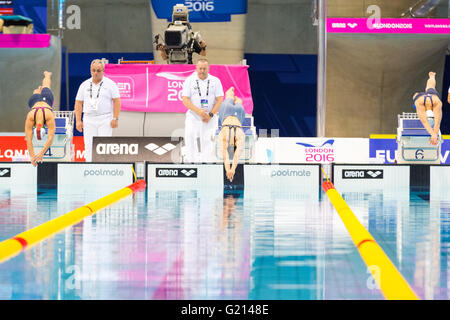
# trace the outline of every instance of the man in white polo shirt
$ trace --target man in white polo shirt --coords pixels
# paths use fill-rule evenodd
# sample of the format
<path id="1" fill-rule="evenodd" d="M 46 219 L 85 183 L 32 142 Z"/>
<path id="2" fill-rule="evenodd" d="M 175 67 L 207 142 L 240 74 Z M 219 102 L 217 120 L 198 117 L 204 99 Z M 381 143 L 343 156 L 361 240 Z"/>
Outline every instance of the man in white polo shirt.
<path id="1" fill-rule="evenodd" d="M 91 78 L 84 81 L 80 86 L 76 98 L 75 105 L 76 127 L 79 132 L 84 131 L 85 155 L 86 162 L 92 162 L 92 145 L 94 136 L 112 136 L 112 129 L 118 127 L 118 123 L 121 104 L 119 90 L 115 82 L 104 76 L 104 65 L 101 60 L 96 59 L 91 62 Z M 83 122 L 81 118 L 82 111 L 84 113 Z"/>
<path id="2" fill-rule="evenodd" d="M 185 146 L 186 152 L 184 162 L 212 162 L 214 159 L 214 137 L 218 124 L 218 118 L 216 115 L 223 100 L 224 94 L 222 84 L 218 78 L 209 74 L 209 63 L 205 58 L 200 58 L 197 63 L 195 72 L 185 80 L 182 93 L 183 100 L 183 104 L 189 109 L 186 113 L 185 128 Z"/>

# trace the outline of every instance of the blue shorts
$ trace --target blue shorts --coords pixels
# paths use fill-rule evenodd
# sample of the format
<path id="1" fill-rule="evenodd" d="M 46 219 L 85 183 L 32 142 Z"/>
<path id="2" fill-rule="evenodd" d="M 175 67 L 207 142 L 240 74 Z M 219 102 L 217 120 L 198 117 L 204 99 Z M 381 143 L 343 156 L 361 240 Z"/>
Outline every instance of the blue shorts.
<path id="1" fill-rule="evenodd" d="M 53 106 L 54 98 L 52 91 L 49 88 L 45 87 L 42 89 L 40 94 L 33 94 L 30 98 L 28 102 L 28 105 L 30 109 L 38 102 L 42 101 L 45 102 L 51 107 Z"/>

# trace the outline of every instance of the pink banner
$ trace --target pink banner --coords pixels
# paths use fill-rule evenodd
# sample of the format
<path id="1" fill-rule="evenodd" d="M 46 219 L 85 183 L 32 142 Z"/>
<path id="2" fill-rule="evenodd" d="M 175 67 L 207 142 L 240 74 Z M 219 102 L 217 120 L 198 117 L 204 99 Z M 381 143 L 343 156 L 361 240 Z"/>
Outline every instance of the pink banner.
<path id="1" fill-rule="evenodd" d="M 408 34 L 450 34 L 450 19 L 442 19 L 396 18 L 327 18 L 327 32 L 332 33 L 373 33 Z"/>
<path id="2" fill-rule="evenodd" d="M 0 48 L 42 48 L 50 46 L 50 34 L 0 34 Z"/>
<path id="3" fill-rule="evenodd" d="M 187 109 L 182 102 L 182 91 L 184 80 L 195 71 L 195 65 L 158 65 L 126 64 L 122 65 L 112 64 L 105 65 L 105 75 L 117 83 L 121 96 L 122 110 L 127 111 L 156 112 L 170 112 L 185 113 Z M 248 66 L 236 65 L 210 65 L 210 74 L 220 78 L 224 92 L 231 86 L 235 87 L 235 94 L 243 100 L 243 105 L 247 114 L 252 114 L 253 106 L 250 84 L 248 73 Z"/>

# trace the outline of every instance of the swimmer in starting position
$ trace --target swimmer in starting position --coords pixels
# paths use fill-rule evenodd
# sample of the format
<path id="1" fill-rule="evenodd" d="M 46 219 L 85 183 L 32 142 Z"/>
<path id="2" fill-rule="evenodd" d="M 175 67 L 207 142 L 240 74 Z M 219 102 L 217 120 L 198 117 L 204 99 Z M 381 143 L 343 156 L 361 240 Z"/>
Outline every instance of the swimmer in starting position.
<path id="1" fill-rule="evenodd" d="M 30 109 L 26 117 L 25 126 L 25 132 L 27 147 L 32 165 L 36 166 L 37 162 L 41 162 L 45 152 L 49 149 L 52 144 L 55 133 L 55 120 L 52 108 L 54 98 L 51 89 L 51 77 L 52 73 L 44 70 L 44 77 L 42 81 L 42 85 L 33 91 L 33 94 L 29 100 L 28 104 Z M 37 139 L 40 140 L 45 136 L 45 125 L 47 128 L 47 140 L 41 151 L 35 155 L 32 141 L 34 131 Z"/>
<path id="2" fill-rule="evenodd" d="M 226 92 L 225 99 L 219 108 L 219 123 L 222 127 L 222 128 L 219 134 L 219 138 L 222 142 L 222 151 L 226 175 L 230 182 L 232 183 L 238 162 L 239 157 L 243 149 L 245 141 L 245 135 L 242 129 L 242 124 L 245 118 L 245 111 L 242 104 L 242 100 L 234 95 L 234 87 L 232 87 Z M 232 159 L 232 163 L 230 163 L 230 159 Z"/>
<path id="3" fill-rule="evenodd" d="M 439 93 L 435 90 L 436 82 L 435 75 L 437 74 L 433 72 L 429 72 L 429 78 L 427 81 L 425 92 L 416 92 L 413 96 L 414 108 L 416 109 L 418 116 L 424 127 L 431 136 L 430 140 L 430 144 L 434 145 L 438 145 L 438 136 L 440 128 L 440 124 L 442 119 L 442 101 L 440 100 Z M 428 118 L 434 118 L 434 126 L 432 129 L 432 124 L 429 123 Z"/>

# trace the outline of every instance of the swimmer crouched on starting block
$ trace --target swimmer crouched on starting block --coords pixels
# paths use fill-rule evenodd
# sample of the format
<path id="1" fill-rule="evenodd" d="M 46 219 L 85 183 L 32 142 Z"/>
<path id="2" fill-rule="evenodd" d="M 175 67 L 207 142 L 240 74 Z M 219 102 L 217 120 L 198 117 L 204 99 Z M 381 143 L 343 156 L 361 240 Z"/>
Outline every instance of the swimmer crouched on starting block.
<path id="1" fill-rule="evenodd" d="M 416 110 L 418 116 L 424 127 L 431 136 L 430 140 L 430 144 L 434 145 L 438 145 L 438 137 L 442 115 L 442 102 L 440 98 L 438 93 L 435 88 L 436 84 L 435 73 L 433 72 L 429 72 L 429 78 L 427 81 L 425 92 L 416 92 L 413 96 L 414 107 Z M 427 117 L 434 117 L 434 127 L 433 129 L 428 121 Z"/>
<path id="2" fill-rule="evenodd" d="M 52 144 L 55 133 L 55 120 L 52 108 L 54 98 L 51 89 L 51 78 L 52 72 L 44 71 L 44 77 L 42 81 L 42 85 L 33 91 L 33 94 L 30 98 L 28 104 L 30 109 L 26 117 L 25 126 L 25 132 L 27 147 L 32 165 L 36 166 L 37 162 L 41 162 L 45 152 L 49 149 Z M 47 134 L 48 138 L 42 150 L 37 154 L 35 154 L 32 142 L 33 134 L 33 130 L 36 135 L 37 139 L 40 140 L 45 136 L 45 127 L 46 125 L 48 133 Z"/>
<path id="3" fill-rule="evenodd" d="M 243 149 L 245 141 L 245 135 L 242 129 L 242 124 L 245 118 L 245 111 L 242 104 L 242 100 L 234 95 L 234 87 L 231 87 L 226 93 L 226 97 L 219 110 L 219 124 L 223 127 L 219 133 L 219 138 L 222 142 L 222 151 L 226 175 L 230 182 L 232 182 L 238 162 L 239 157 Z M 230 159 L 232 159 L 232 163 L 230 163 Z"/>

